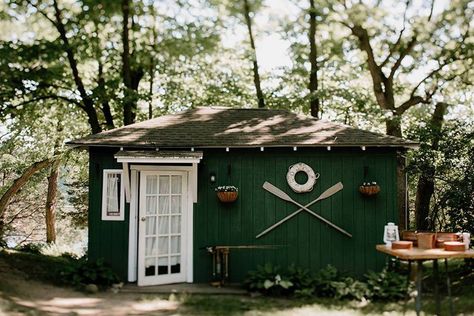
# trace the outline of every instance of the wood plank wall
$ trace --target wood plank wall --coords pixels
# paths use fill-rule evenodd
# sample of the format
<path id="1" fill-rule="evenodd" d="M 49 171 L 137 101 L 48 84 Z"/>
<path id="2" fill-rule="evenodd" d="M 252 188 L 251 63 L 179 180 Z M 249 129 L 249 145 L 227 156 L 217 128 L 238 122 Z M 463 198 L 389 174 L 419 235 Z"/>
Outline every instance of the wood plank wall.
<path id="1" fill-rule="evenodd" d="M 245 150 L 232 149 L 228 153 L 223 149 L 205 150 L 203 161 L 199 164 L 198 201 L 194 206 L 194 282 L 208 282 L 212 273 L 211 257 L 202 247 L 212 245 L 280 245 L 276 250 L 235 250 L 230 253 L 230 282 L 241 282 L 249 271 L 269 261 L 283 267 L 293 264 L 316 271 L 330 264 L 354 276 L 361 276 L 369 270 L 378 270 L 385 264 L 384 256 L 375 252 L 375 244 L 382 242 L 384 225 L 389 221 L 397 222 L 398 217 L 396 205 L 396 172 L 395 149 L 340 149 L 334 148 L 330 151 L 323 149 L 275 149 L 266 148 L 263 153 L 258 148 Z M 89 255 L 91 259 L 104 258 L 125 281 L 127 275 L 129 209 L 126 205 L 125 222 L 101 221 L 102 169 L 120 169 L 113 156 L 119 148 L 90 148 L 89 227 Z M 266 181 L 270 182 L 287 193 L 302 204 L 307 204 L 328 188 L 341 180 L 345 188 L 333 196 L 312 206 L 312 210 L 353 234 L 352 239 L 346 237 L 304 211 L 257 241 L 256 235 L 282 218 L 296 211 L 297 207 L 279 199 L 264 190 L 261 185 Z M 303 161 L 321 175 L 311 193 L 295 194 L 286 183 L 286 173 L 290 165 Z M 219 202 L 214 191 L 215 185 L 236 185 L 239 189 L 239 198 L 235 203 L 226 205 Z M 358 187 L 364 180 L 364 165 L 369 167 L 367 180 L 379 182 L 382 191 L 374 198 L 363 198 L 358 191 Z M 217 174 L 217 184 L 211 184 L 209 178 L 211 171 Z"/>
<path id="2" fill-rule="evenodd" d="M 207 150 L 199 167 L 199 199 L 194 209 L 194 260 L 195 282 L 207 282 L 211 274 L 211 257 L 201 248 L 210 245 L 281 245 L 277 250 L 232 250 L 230 256 L 230 282 L 242 281 L 248 271 L 269 261 L 284 268 L 292 264 L 316 271 L 330 264 L 351 275 L 361 276 L 369 270 L 378 270 L 385 264 L 384 256 L 376 253 L 375 245 L 382 242 L 384 225 L 389 221 L 397 222 L 396 193 L 396 173 L 395 150 L 368 149 L 364 151 L 357 149 L 299 149 L 295 152 L 291 149 L 239 150 Z M 316 198 L 325 190 L 341 180 L 345 188 L 330 198 L 314 204 L 311 209 L 351 233 L 353 238 L 348 238 L 304 211 L 261 238 L 256 240 L 256 235 L 279 220 L 296 211 L 298 207 L 277 198 L 263 189 L 262 184 L 267 180 L 287 193 L 302 204 L 307 204 Z M 298 162 L 305 162 L 321 175 L 311 193 L 295 194 L 287 184 L 286 175 L 288 168 Z M 234 204 L 224 204 L 218 201 L 214 189 L 216 185 L 236 185 L 239 189 L 239 198 Z M 382 191 L 374 198 L 362 197 L 357 188 L 364 180 L 364 166 L 368 167 L 367 181 L 377 181 Z M 211 171 L 217 174 L 217 184 L 211 184 L 209 178 Z"/>

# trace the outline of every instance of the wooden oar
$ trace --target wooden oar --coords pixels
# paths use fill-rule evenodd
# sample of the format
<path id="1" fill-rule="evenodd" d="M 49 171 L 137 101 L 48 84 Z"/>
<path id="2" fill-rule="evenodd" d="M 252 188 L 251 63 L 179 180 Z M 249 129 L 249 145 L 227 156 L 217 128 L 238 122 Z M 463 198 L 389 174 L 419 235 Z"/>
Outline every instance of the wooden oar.
<path id="1" fill-rule="evenodd" d="M 308 209 L 309 206 L 336 193 L 342 189 L 343 187 L 342 183 L 340 182 L 331 187 L 325 191 L 315 200 L 305 206 L 295 201 L 288 195 L 284 192 L 270 183 L 266 181 L 263 186 L 264 189 L 284 200 L 291 202 L 300 207 L 301 208 L 273 225 L 255 237 L 259 238 L 267 233 L 284 222 L 288 220 L 296 215 L 302 211 L 305 210 L 322 221 L 349 237 L 352 237 L 352 235 L 343 229 L 339 227 L 323 217 L 315 213 Z"/>

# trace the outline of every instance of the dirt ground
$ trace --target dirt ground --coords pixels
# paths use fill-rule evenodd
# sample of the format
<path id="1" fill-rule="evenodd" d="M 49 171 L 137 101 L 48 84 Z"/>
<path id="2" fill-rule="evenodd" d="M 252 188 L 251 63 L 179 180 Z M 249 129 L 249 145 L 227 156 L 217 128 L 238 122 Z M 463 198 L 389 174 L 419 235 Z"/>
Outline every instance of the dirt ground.
<path id="1" fill-rule="evenodd" d="M 148 295 L 129 293 L 123 293 L 103 292 L 95 294 L 88 294 L 76 291 L 70 288 L 62 288 L 32 280 L 28 280 L 24 274 L 0 260 L 0 315 L 142 315 L 146 314 L 161 315 L 181 314 L 178 310 L 179 302 L 171 300 L 167 297 L 159 297 Z"/>

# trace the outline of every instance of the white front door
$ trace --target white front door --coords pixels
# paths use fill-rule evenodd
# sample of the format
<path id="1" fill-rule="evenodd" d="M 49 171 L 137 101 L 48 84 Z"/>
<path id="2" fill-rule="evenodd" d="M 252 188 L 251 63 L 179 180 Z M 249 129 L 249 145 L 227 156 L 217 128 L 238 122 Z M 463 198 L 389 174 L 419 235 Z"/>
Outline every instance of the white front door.
<path id="1" fill-rule="evenodd" d="M 140 179 L 139 227 L 138 264 L 138 285 L 153 285 L 182 282 L 186 282 L 186 251 L 187 247 L 186 240 L 186 228 L 188 197 L 187 172 L 173 171 L 142 171 Z"/>

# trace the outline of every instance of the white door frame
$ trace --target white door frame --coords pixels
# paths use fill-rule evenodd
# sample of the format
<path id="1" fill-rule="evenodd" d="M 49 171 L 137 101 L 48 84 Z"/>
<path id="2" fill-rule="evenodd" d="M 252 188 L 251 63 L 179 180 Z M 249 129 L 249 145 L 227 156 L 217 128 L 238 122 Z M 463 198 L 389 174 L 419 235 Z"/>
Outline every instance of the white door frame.
<path id="1" fill-rule="evenodd" d="M 186 245 L 186 261 L 183 265 L 185 270 L 185 278 L 187 283 L 193 283 L 193 206 L 193 202 L 197 196 L 197 163 L 190 166 L 171 166 L 149 165 L 131 165 L 131 192 L 130 211 L 129 234 L 128 278 L 128 282 L 133 282 L 138 281 L 138 236 L 139 200 L 140 198 L 139 185 L 142 172 L 153 171 L 168 171 L 185 172 L 187 175 L 187 185 L 188 193 L 185 218 L 186 217 L 185 231 L 182 235 Z"/>

